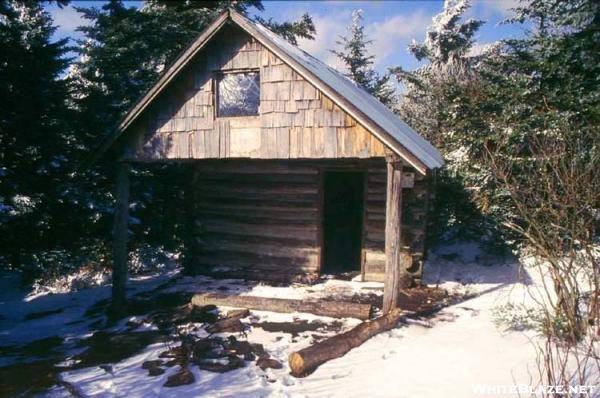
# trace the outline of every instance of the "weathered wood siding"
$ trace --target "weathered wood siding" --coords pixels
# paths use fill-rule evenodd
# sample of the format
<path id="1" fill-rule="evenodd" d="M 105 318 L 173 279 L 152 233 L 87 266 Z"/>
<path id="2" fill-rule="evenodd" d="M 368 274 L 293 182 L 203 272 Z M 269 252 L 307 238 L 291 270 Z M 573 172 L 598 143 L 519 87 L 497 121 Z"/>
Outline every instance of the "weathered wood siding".
<path id="1" fill-rule="evenodd" d="M 367 199 L 365 205 L 365 211 L 363 257 L 364 261 L 363 278 L 370 281 L 383 281 L 385 276 L 385 221 L 387 172 L 384 161 L 380 164 L 371 164 L 368 169 L 366 184 Z M 414 174 L 414 187 L 402 189 L 402 216 L 401 237 L 403 251 L 409 253 L 414 260 L 408 270 L 417 283 L 422 276 L 422 269 L 425 252 L 425 238 L 427 219 L 428 196 L 429 192 L 427 177 L 415 172 L 413 168 L 405 167 L 404 172 Z"/>
<path id="2" fill-rule="evenodd" d="M 363 279 L 368 280 L 383 281 L 385 270 L 385 226 L 386 204 L 386 184 L 387 178 L 386 165 L 383 161 L 378 164 L 369 167 L 366 177 L 366 197 L 364 222 L 363 257 L 364 261 L 363 272 Z"/>
<path id="3" fill-rule="evenodd" d="M 286 281 L 302 276 L 318 275 L 321 263 L 321 174 L 327 170 L 356 170 L 365 172 L 365 198 L 363 224 L 363 276 L 366 281 L 383 281 L 385 273 L 385 222 L 386 166 L 384 158 L 358 160 L 271 161 L 237 160 L 205 161 L 190 165 L 194 170 L 193 212 L 195 224 L 190 263 L 200 272 L 217 275 Z M 413 256 L 413 264 L 409 271 L 418 279 L 420 275 L 423 256 L 427 188 L 426 179 L 415 175 L 415 188 L 403 188 L 402 247 Z"/>
<path id="4" fill-rule="evenodd" d="M 280 162 L 224 161 L 215 163 L 192 165 L 197 173 L 195 199 L 196 226 L 195 231 L 196 246 L 193 263 L 199 272 L 230 277 L 236 276 L 253 279 L 290 280 L 296 276 L 316 274 L 319 268 L 320 248 L 318 236 L 319 224 L 319 170 L 317 164 L 288 164 Z"/>
<path id="5" fill-rule="evenodd" d="M 253 38 L 236 28 L 230 27 L 219 32 L 189 66 L 145 113 L 144 122 L 134 130 L 139 134 L 138 151 L 133 157 L 137 160 L 238 158 L 272 159 L 317 158 L 362 158 L 384 156 L 383 144 L 331 101 Z M 215 116 L 215 74 L 220 71 L 243 70 L 260 70 L 261 92 L 259 116 L 219 118 Z"/>

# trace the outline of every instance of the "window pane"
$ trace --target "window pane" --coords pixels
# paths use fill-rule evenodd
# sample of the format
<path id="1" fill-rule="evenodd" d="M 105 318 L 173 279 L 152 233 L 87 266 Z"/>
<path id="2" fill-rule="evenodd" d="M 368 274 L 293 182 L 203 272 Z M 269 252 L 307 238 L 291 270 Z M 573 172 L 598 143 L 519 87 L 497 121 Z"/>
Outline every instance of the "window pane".
<path id="1" fill-rule="evenodd" d="M 260 99 L 260 78 L 258 72 L 248 72 L 244 73 L 230 73 L 224 74 L 219 78 L 218 85 L 218 116 L 224 117 L 229 116 L 243 116 L 258 115 L 258 111 Z"/>

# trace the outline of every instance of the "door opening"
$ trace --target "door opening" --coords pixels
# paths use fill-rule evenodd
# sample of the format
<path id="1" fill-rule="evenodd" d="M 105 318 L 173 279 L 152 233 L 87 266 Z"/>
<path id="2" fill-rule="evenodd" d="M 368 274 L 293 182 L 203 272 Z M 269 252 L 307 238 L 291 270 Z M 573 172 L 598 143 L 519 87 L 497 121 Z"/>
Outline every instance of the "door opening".
<path id="1" fill-rule="evenodd" d="M 341 273 L 361 270 L 361 252 L 364 184 L 362 172 L 326 171 L 323 177 L 323 257 L 322 273 Z"/>

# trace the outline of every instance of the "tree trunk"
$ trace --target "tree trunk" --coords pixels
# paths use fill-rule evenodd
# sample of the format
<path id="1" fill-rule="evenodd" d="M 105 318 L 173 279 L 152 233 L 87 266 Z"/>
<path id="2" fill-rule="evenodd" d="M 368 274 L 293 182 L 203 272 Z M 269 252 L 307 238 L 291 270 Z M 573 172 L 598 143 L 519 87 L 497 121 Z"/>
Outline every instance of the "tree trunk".
<path id="1" fill-rule="evenodd" d="M 396 155 L 388 155 L 386 159 L 387 163 L 387 184 L 386 207 L 385 246 L 386 261 L 385 270 L 383 308 L 383 314 L 387 313 L 398 306 L 398 300 L 400 289 L 408 287 L 409 281 L 407 278 L 405 267 L 403 267 L 403 257 L 401 251 L 402 203 L 402 162 Z"/>
<path id="2" fill-rule="evenodd" d="M 364 322 L 352 329 L 344 333 L 329 338 L 299 351 L 291 354 L 289 358 L 289 363 L 292 375 L 298 377 L 302 377 L 307 375 L 322 364 L 332 359 L 338 358 L 344 355 L 353 348 L 357 347 L 370 338 L 381 332 L 393 329 L 397 324 L 401 317 L 401 309 L 395 308 L 386 314 L 374 320 Z"/>
<path id="3" fill-rule="evenodd" d="M 112 303 L 113 311 L 120 312 L 124 307 L 126 300 L 126 292 L 127 272 L 128 252 L 127 248 L 128 236 L 129 205 L 130 183 L 129 174 L 130 166 L 126 163 L 119 163 L 116 178 L 116 200 L 114 216 L 113 235 L 113 260 L 112 283 Z"/>
<path id="4" fill-rule="evenodd" d="M 370 318 L 372 306 L 368 304 L 334 301 L 314 301 L 296 300 L 250 296 L 238 296 L 206 293 L 204 294 L 197 294 L 192 297 L 192 304 L 197 306 L 216 305 L 244 308 L 285 313 L 298 312 L 308 312 L 316 315 L 340 318 L 356 318 L 364 320 Z"/>

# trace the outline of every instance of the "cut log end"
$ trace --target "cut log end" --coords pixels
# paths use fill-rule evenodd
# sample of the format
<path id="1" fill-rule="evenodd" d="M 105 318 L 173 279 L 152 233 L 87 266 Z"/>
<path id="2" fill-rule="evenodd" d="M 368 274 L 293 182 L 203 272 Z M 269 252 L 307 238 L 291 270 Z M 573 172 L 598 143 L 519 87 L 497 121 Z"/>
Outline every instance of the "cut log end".
<path id="1" fill-rule="evenodd" d="M 294 374 L 294 369 L 306 369 L 304 361 L 305 362 L 302 356 L 297 352 L 293 352 L 289 357 L 288 359 L 290 367 L 292 370 L 292 375 L 299 377 L 303 375 L 300 374 Z"/>

